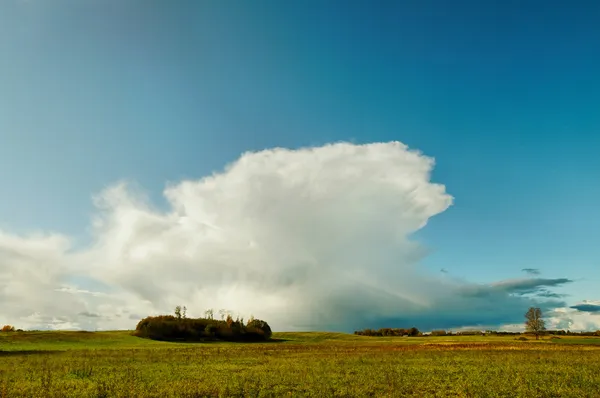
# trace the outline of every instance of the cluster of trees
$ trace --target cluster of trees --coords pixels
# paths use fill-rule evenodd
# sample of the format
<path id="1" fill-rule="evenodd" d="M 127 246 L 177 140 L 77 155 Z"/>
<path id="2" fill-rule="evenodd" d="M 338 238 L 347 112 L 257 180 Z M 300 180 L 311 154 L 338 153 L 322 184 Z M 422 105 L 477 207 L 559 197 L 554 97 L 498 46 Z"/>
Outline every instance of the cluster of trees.
<path id="1" fill-rule="evenodd" d="M 366 329 L 359 331 L 354 332 L 355 335 L 372 336 L 409 336 L 413 337 L 423 335 L 417 328 L 413 327 L 409 329 L 399 328 L 383 328 L 376 330 L 370 329 Z"/>
<path id="2" fill-rule="evenodd" d="M 272 331 L 268 323 L 262 320 L 251 318 L 246 322 L 238 317 L 234 320 L 230 314 L 224 315 L 220 321 L 214 319 L 212 310 L 207 311 L 205 318 L 187 318 L 186 309 L 178 306 L 175 311 L 175 315 L 148 316 L 138 322 L 134 335 L 155 340 L 172 341 L 194 341 L 213 340 L 236 341 L 265 341 L 271 339 Z"/>
<path id="3" fill-rule="evenodd" d="M 488 335 L 508 336 L 519 335 L 523 334 L 520 332 L 502 331 L 486 330 L 485 334 Z"/>
<path id="4" fill-rule="evenodd" d="M 15 332 L 15 330 L 14 326 L 8 325 L 4 325 L 0 331 L 3 332 Z"/>

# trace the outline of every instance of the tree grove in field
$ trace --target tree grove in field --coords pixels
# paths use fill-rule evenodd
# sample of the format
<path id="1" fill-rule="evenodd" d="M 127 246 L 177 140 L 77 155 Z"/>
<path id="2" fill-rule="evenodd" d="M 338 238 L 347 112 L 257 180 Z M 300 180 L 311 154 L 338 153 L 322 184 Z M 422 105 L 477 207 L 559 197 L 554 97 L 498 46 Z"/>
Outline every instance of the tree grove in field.
<path id="1" fill-rule="evenodd" d="M 216 320 L 212 318 L 189 318 L 185 316 L 185 307 L 177 306 L 174 315 L 150 316 L 139 321 L 134 332 L 136 336 L 165 341 L 192 341 L 213 340 L 236 341 L 265 341 L 271 339 L 272 331 L 267 321 L 251 318 L 245 325 L 243 319 L 233 319 L 229 314 L 225 320 Z"/>

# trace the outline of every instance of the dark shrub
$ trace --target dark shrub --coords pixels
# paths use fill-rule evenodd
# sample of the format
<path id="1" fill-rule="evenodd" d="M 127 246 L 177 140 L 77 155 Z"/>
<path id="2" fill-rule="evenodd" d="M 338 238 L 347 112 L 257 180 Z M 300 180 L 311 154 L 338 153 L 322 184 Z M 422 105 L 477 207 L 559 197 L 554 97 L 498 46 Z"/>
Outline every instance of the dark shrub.
<path id="1" fill-rule="evenodd" d="M 253 330 L 255 334 L 256 333 L 263 336 L 264 339 L 270 339 L 272 335 L 272 331 L 270 327 L 267 322 L 262 320 L 257 319 L 253 319 L 248 322 L 246 328 Z"/>

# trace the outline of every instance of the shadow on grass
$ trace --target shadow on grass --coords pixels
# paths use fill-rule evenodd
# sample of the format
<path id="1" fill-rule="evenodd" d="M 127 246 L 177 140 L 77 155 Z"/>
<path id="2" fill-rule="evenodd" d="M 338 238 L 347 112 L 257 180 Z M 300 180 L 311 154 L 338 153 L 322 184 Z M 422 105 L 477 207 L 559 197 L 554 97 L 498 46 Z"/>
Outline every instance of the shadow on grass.
<path id="1" fill-rule="evenodd" d="M 231 341 L 231 343 L 242 344 L 271 344 L 282 343 L 287 342 L 292 340 L 277 338 L 275 339 L 271 339 L 264 341 Z"/>
<path id="2" fill-rule="evenodd" d="M 196 340 L 187 340 L 183 339 L 179 340 L 176 339 L 172 340 L 164 340 L 147 338 L 143 337 L 139 337 L 147 340 L 160 342 L 165 343 L 192 344 L 190 345 L 199 344 L 197 345 L 213 344 L 221 343 L 240 344 L 248 345 L 263 344 L 274 344 L 287 342 L 292 340 L 287 339 L 275 338 L 261 341 L 261 340 L 256 341 L 250 340 L 246 341 L 220 340 L 216 339 Z"/>
<path id="3" fill-rule="evenodd" d="M 0 351 L 0 357 L 20 356 L 43 355 L 47 355 L 58 354 L 63 352 L 65 351 L 53 350 L 17 350 L 13 351 Z"/>

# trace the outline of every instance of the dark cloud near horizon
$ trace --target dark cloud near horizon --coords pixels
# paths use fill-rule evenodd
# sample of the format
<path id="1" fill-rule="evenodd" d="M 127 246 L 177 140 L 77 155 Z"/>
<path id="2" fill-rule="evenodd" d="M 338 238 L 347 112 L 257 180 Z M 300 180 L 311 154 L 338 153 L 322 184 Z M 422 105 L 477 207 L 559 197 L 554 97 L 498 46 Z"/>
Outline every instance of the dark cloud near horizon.
<path id="1" fill-rule="evenodd" d="M 533 302 L 524 296 L 506 300 L 506 296 L 491 294 L 487 300 L 480 300 L 468 311 L 464 311 L 465 305 L 462 301 L 458 300 L 454 302 L 442 303 L 431 309 L 398 317 L 379 317 L 371 318 L 365 317 L 357 319 L 353 330 L 341 330 L 333 325 L 327 331 L 337 331 L 348 332 L 368 328 L 374 329 L 385 328 L 405 328 L 416 327 L 422 331 L 441 329 L 446 330 L 468 327 L 475 329 L 501 328 L 503 325 L 520 324 L 524 322 L 524 315 L 529 307 L 533 305 L 540 307 L 544 313 L 551 313 L 555 308 L 567 306 L 563 301 L 553 300 L 547 300 L 539 302 Z"/>
<path id="2" fill-rule="evenodd" d="M 535 268 L 523 268 L 522 271 L 530 275 L 540 275 L 541 273 L 539 269 Z"/>
<path id="3" fill-rule="evenodd" d="M 523 323 L 525 311 L 532 306 L 540 307 L 544 313 L 566 307 L 567 303 L 552 295 L 553 292 L 546 289 L 540 290 L 542 286 L 556 286 L 571 280 L 564 278 L 553 280 L 540 279 L 509 281 L 486 285 L 472 284 L 457 286 L 451 283 L 437 286 L 438 290 L 428 289 L 427 299 L 412 301 L 408 298 L 401 302 L 396 299 L 399 304 L 395 313 L 388 316 L 369 312 L 369 308 L 365 306 L 364 311 L 354 311 L 352 321 L 343 325 L 336 321 L 336 316 L 349 320 L 349 310 L 356 306 L 342 298 L 338 301 L 332 298 L 319 309 L 326 315 L 322 319 L 331 320 L 330 323 L 318 321 L 313 324 L 297 325 L 297 330 L 318 330 L 348 332 L 369 328 L 375 329 L 388 327 L 395 328 L 403 328 L 416 327 L 424 331 L 438 329 L 448 330 L 467 327 L 472 328 L 499 328 L 506 325 Z M 379 301 L 383 306 L 393 296 L 394 292 L 387 293 L 373 290 L 374 296 L 366 302 Z M 549 297 L 530 296 L 522 291 L 532 291 L 533 287 Z M 360 292 L 359 297 L 369 297 L 368 292 Z M 344 313 L 346 307 L 348 311 Z"/>

